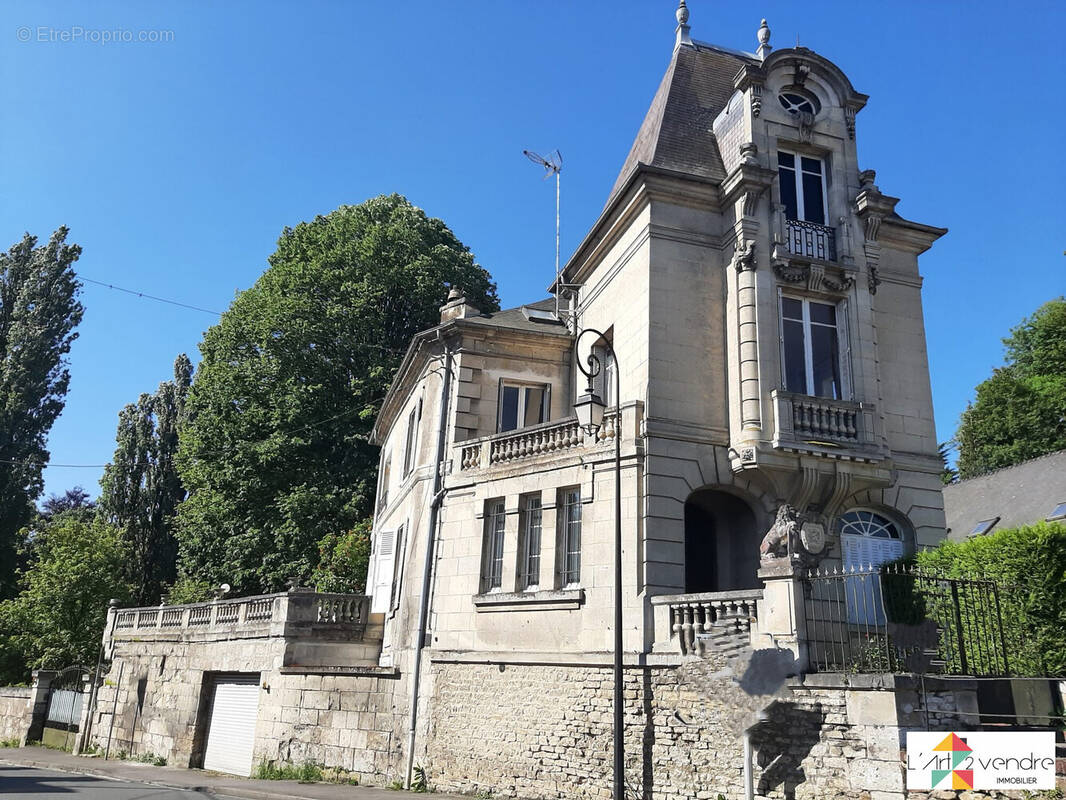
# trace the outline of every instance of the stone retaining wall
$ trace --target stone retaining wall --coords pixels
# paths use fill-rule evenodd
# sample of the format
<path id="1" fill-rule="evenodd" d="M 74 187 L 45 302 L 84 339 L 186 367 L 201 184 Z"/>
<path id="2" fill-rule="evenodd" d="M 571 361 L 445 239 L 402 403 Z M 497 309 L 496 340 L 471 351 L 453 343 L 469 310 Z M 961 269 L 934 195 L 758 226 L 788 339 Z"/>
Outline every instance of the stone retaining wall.
<path id="1" fill-rule="evenodd" d="M 268 640 L 246 640 L 198 646 L 180 642 L 124 642 L 115 650 L 114 659 L 99 691 L 90 738 L 93 744 L 112 753 L 151 754 L 163 757 L 173 766 L 201 767 L 210 713 L 212 680 L 219 673 L 257 674 L 262 681 L 253 760 L 298 764 L 312 762 L 356 772 L 369 781 L 380 782 L 397 775 L 404 746 L 403 721 L 394 704 L 395 673 L 367 668 L 368 674 L 327 675 L 292 671 L 278 665 L 276 647 Z M 143 702 L 138 709 L 138 686 L 143 681 Z"/>
<path id="2" fill-rule="evenodd" d="M 0 741 L 21 740 L 29 721 L 28 702 L 32 691 L 27 687 L 0 687 Z"/>
<path id="3" fill-rule="evenodd" d="M 901 741 L 909 719 L 897 700 L 910 701 L 910 688 L 889 678 L 826 676 L 786 687 L 775 697 L 752 697 L 741 688 L 729 664 L 704 658 L 675 667 L 644 667 L 626 669 L 626 779 L 634 794 L 649 800 L 672 798 L 742 798 L 743 732 L 764 704 L 766 718 L 751 734 L 756 757 L 755 786 L 756 796 L 880 800 L 904 797 Z M 610 798 L 613 672 L 606 666 L 553 666 L 522 664 L 484 664 L 438 661 L 432 665 L 434 692 L 425 761 L 433 786 L 442 791 L 491 792 L 493 797 Z"/>

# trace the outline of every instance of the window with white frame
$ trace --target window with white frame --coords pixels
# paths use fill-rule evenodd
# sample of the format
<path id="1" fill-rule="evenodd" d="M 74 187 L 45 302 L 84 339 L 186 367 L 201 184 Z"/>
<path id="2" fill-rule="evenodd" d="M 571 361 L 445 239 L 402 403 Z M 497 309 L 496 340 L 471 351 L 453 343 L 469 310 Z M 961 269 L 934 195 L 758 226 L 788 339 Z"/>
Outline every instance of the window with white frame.
<path id="1" fill-rule="evenodd" d="M 581 501 L 580 490 L 577 486 L 560 490 L 557 504 L 558 532 L 558 542 L 557 546 L 559 569 L 559 583 L 561 587 L 574 586 L 580 583 L 581 561 Z"/>
<path id="2" fill-rule="evenodd" d="M 826 174 L 825 163 L 822 159 L 783 150 L 778 150 L 778 171 L 781 203 L 785 206 L 785 214 L 788 219 L 826 225 L 828 214 L 826 199 Z"/>
<path id="3" fill-rule="evenodd" d="M 505 503 L 503 497 L 486 501 L 485 510 L 485 529 L 483 549 L 482 592 L 501 589 L 502 585 L 503 561 L 506 521 Z"/>
<path id="4" fill-rule="evenodd" d="M 844 303 L 834 304 L 783 295 L 780 299 L 782 360 L 785 389 L 790 392 L 834 399 L 846 399 L 845 374 L 847 356 Z"/>
<path id="5" fill-rule="evenodd" d="M 539 493 L 522 495 L 520 502 L 519 538 L 518 555 L 518 589 L 525 591 L 539 587 L 542 522 L 542 501 Z"/>
<path id="6" fill-rule="evenodd" d="M 548 420 L 550 389 L 549 385 L 502 381 L 500 389 L 498 431 L 503 432 L 538 424 Z"/>
<path id="7" fill-rule="evenodd" d="M 419 425 L 421 414 L 421 400 L 419 403 L 411 409 L 408 416 L 405 443 L 405 451 L 403 469 L 403 477 L 406 478 L 416 465 L 416 460 L 418 439 Z"/>
<path id="8" fill-rule="evenodd" d="M 390 478 L 391 458 L 391 453 L 387 452 L 383 454 L 379 476 L 377 509 L 379 513 L 387 506 Z"/>

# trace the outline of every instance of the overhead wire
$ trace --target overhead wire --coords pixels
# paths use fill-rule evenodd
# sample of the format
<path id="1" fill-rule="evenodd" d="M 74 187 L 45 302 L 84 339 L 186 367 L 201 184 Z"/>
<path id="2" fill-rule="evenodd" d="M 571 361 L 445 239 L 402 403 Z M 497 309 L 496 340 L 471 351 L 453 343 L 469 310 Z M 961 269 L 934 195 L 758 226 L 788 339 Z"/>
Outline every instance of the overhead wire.
<path id="1" fill-rule="evenodd" d="M 160 297 L 136 290 L 134 290 L 90 278 L 79 273 L 78 279 L 90 283 L 145 299 L 150 299 L 155 301 L 206 313 L 221 316 L 222 312 L 212 310 L 174 300 Z"/>

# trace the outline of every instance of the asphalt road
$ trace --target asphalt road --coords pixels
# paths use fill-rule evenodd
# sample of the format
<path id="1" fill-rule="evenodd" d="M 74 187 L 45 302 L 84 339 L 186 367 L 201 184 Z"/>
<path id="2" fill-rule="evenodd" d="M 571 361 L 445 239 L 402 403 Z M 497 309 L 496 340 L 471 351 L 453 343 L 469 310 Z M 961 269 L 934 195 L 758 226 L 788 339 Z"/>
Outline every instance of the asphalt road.
<path id="1" fill-rule="evenodd" d="M 196 791 L 172 789 L 140 783 L 118 781 L 100 777 L 18 766 L 0 765 L 0 797 L 4 800 L 227 800 L 221 795 L 210 795 Z"/>

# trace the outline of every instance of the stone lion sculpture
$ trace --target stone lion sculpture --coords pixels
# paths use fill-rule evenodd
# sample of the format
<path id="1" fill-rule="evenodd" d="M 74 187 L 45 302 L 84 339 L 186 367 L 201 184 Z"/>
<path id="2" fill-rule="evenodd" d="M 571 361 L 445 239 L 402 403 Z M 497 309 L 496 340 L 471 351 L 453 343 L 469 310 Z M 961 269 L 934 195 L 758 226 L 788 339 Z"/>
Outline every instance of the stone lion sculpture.
<path id="1" fill-rule="evenodd" d="M 784 504 L 779 509 L 774 523 L 764 537 L 760 546 L 760 556 L 762 561 L 788 557 L 790 553 L 796 551 L 796 545 L 803 523 L 803 518 L 794 507 L 788 504 Z"/>

